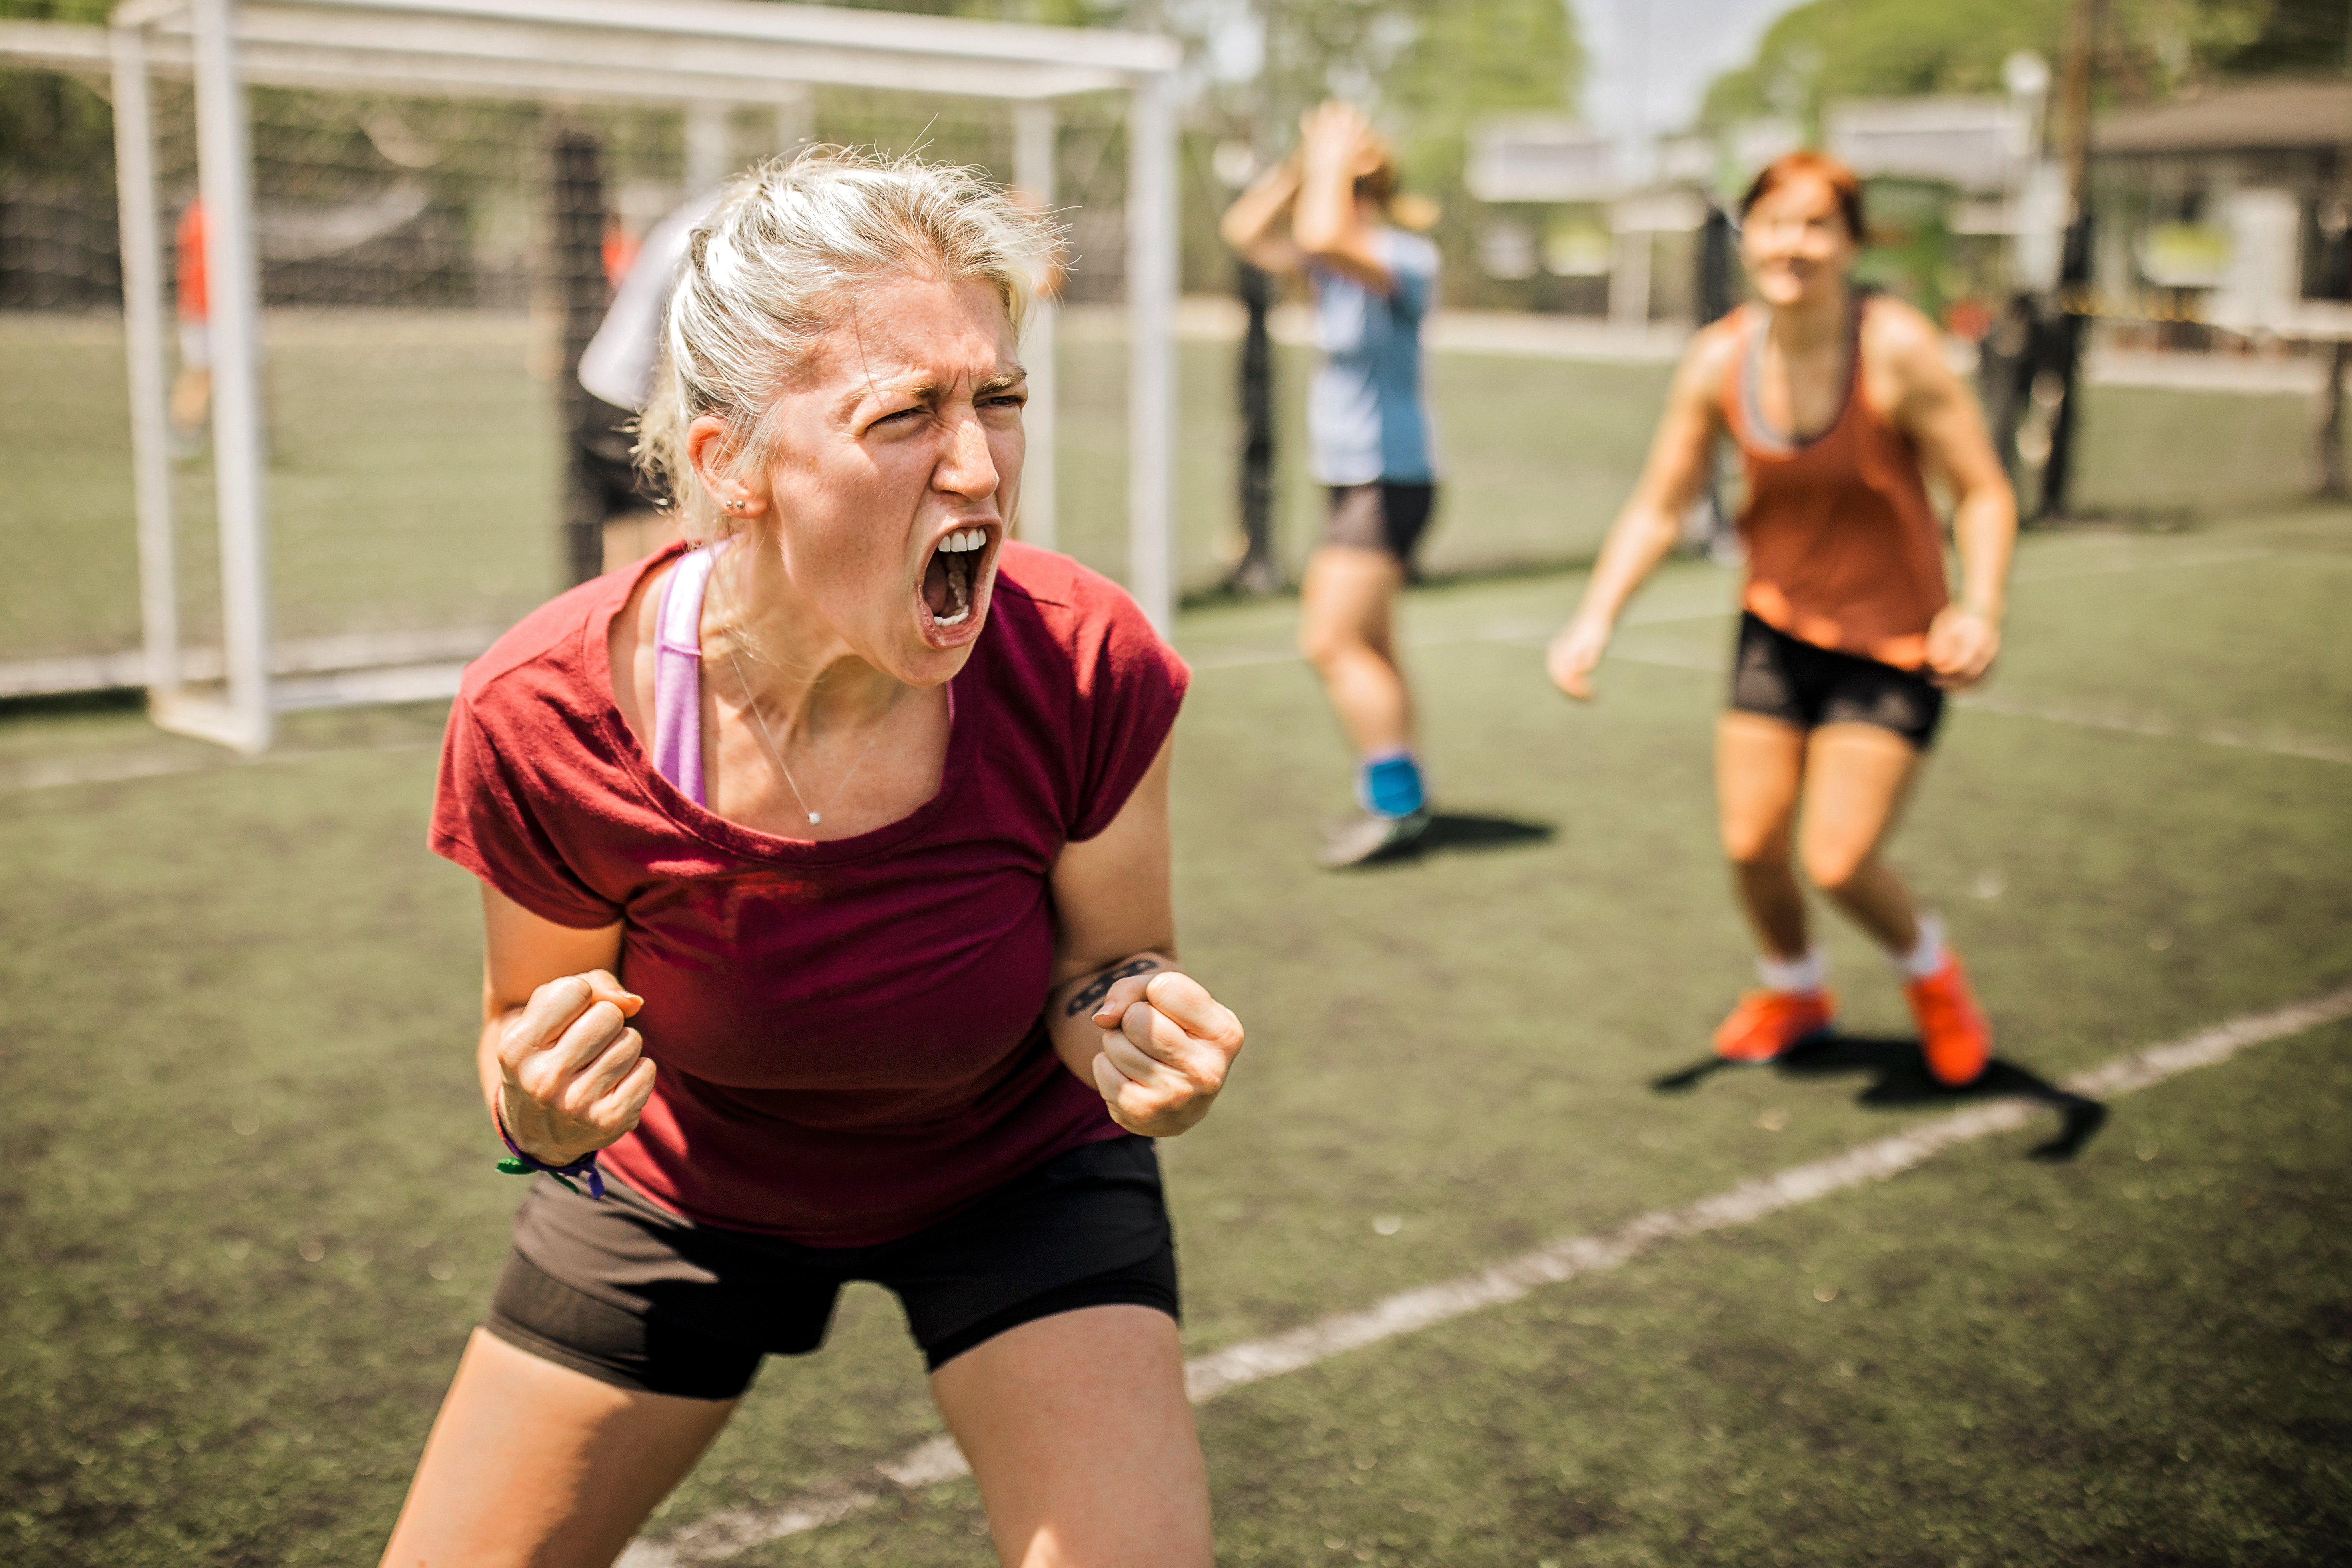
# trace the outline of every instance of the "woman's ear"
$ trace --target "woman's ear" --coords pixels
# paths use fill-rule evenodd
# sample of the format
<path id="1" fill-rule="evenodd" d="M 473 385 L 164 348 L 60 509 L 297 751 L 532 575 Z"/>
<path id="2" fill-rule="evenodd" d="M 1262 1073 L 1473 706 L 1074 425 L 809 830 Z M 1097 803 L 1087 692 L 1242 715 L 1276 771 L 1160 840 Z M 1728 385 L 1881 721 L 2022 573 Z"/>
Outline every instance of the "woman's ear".
<path id="1" fill-rule="evenodd" d="M 698 482 L 720 512 L 731 518 L 743 519 L 758 515 L 764 510 L 764 499 L 737 478 L 734 452 L 726 422 L 716 415 L 705 415 L 693 421 L 687 431 L 686 447 Z"/>

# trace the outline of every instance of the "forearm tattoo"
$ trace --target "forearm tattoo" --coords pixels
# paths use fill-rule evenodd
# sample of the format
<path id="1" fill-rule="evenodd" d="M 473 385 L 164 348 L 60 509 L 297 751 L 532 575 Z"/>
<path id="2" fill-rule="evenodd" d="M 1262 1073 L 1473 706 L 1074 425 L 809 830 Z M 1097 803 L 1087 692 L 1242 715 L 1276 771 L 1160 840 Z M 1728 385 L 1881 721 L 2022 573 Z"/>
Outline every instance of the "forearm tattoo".
<path id="1" fill-rule="evenodd" d="M 1101 973 L 1089 981 L 1075 994 L 1066 1006 L 1066 1016 L 1076 1017 L 1089 1013 L 1098 1005 L 1116 983 L 1122 979 L 1156 971 L 1165 967 L 1160 959 L 1145 957 L 1132 960 Z"/>

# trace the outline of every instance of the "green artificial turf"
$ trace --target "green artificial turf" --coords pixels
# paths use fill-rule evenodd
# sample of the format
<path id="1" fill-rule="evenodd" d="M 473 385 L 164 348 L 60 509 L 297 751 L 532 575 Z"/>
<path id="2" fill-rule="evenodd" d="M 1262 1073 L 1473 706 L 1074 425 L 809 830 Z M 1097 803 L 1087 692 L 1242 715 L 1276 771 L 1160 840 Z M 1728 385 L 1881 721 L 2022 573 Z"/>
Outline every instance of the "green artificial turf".
<path id="1" fill-rule="evenodd" d="M 2126 1099 L 2074 1163 L 2027 1161 L 2048 1125 L 1949 1152 L 1921 1170 L 1228 1395 L 1202 1412 L 1224 1560 L 1239 1563 L 2304 1563 L 2352 1531 L 2345 1410 L 2352 1405 L 2352 1030 L 2338 1024 Z M 289 718 L 283 752 L 251 764 L 152 735 L 131 712 L 48 708 L 0 721 L 0 990 L 14 1002 L 1 1039 L 0 1561 L 24 1566 L 369 1562 L 499 1259 L 516 1185 L 493 1174 L 467 1060 L 479 963 L 473 885 L 422 849 L 439 717 L 430 707 Z M 1288 1328 L 1874 1138 L 1943 1109 L 1901 1073 L 1720 1074 L 1671 1095 L 1650 1082 L 1697 1058 L 1748 964 L 1713 843 L 1707 737 L 1730 626 L 1730 574 L 1685 563 L 1647 592 L 1589 710 L 1549 691 L 1537 650 L 1581 586 L 1572 574 L 1455 582 L 1412 595 L 1404 615 L 1439 804 L 1484 840 L 1354 876 L 1310 868 L 1315 825 L 1348 802 L 1344 754 L 1279 601 L 1199 610 L 1179 633 L 1196 667 L 1176 779 L 1177 890 L 1187 959 L 1248 1022 L 1252 1042 L 1216 1115 L 1167 1149 L 1195 1352 Z M 2008 654 L 1984 701 L 1954 710 L 1895 851 L 1975 969 L 2008 1061 L 2053 1079 L 2134 1048 L 2352 982 L 2352 766 L 2305 752 L 2352 749 L 2338 605 L 2352 577 L 2352 512 L 2256 510 L 2186 531 L 2035 535 L 2021 552 Z M 858 1473 L 938 1430 L 893 1305 L 858 1289 L 823 1355 L 770 1366 L 741 1415 L 656 1528 Z M 989 1556 L 968 1482 L 755 1550 L 746 1563 L 981 1563 Z M 1826 928 L 1853 1032 L 1895 1038 L 1905 1016 L 1884 966 L 1834 924 Z"/>

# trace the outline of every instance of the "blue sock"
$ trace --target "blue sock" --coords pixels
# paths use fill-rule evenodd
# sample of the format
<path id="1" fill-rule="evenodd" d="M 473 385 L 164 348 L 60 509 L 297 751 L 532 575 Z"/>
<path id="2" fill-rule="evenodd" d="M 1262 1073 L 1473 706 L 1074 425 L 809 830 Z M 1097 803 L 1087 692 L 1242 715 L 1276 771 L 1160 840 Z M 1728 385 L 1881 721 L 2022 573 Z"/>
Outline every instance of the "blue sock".
<path id="1" fill-rule="evenodd" d="M 1360 770 L 1357 793 L 1360 804 L 1372 815 L 1384 817 L 1404 817 L 1424 808 L 1423 784 L 1420 771 L 1411 752 L 1401 751 L 1365 760 Z"/>

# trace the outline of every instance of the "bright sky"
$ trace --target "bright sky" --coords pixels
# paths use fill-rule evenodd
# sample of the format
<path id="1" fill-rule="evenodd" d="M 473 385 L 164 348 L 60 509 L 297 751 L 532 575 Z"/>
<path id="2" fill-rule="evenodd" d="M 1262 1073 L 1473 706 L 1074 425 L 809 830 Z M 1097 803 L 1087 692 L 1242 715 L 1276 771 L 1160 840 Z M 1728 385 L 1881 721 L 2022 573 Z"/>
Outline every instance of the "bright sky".
<path id="1" fill-rule="evenodd" d="M 1592 124 L 1619 132 L 1670 132 L 1685 128 L 1696 115 L 1709 83 L 1723 71 L 1748 63 L 1769 24 L 1793 6 L 1797 0 L 1570 0 L 1591 62 L 1584 97 L 1584 114 Z"/>

